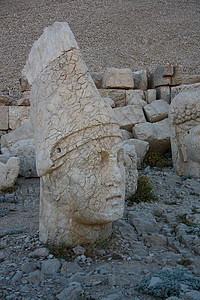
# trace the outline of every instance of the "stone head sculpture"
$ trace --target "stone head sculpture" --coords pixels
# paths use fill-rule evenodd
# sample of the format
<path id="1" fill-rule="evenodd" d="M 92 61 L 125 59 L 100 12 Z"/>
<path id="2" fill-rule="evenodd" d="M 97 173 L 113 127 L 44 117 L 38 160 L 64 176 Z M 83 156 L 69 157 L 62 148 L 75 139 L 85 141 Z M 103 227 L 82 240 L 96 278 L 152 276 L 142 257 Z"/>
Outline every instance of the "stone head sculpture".
<path id="1" fill-rule="evenodd" d="M 178 94 L 173 100 L 170 107 L 170 114 L 169 114 L 171 125 L 171 141 L 173 164 L 175 169 L 179 175 L 191 175 L 196 177 L 200 177 L 200 91 L 194 92 L 186 92 Z"/>
<path id="2" fill-rule="evenodd" d="M 122 216 L 123 210 L 125 187 L 125 178 L 123 162 L 123 151 L 119 127 L 114 119 L 111 107 L 102 100 L 88 72 L 73 35 L 67 23 L 55 23 L 45 30 L 41 37 L 34 43 L 25 67 L 24 72 L 31 86 L 31 120 L 33 125 L 36 150 L 36 161 L 38 174 L 41 178 L 40 229 L 40 241 L 56 244 L 64 243 L 71 246 L 95 241 L 100 238 L 107 238 L 111 232 L 112 222 Z"/>

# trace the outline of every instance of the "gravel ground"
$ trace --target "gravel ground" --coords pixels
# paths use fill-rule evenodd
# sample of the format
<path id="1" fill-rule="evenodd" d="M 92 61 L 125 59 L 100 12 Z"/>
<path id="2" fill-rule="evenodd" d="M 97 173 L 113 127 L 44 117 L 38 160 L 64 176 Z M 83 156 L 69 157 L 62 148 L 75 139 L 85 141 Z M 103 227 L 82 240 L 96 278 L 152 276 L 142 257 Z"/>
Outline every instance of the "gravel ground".
<path id="1" fill-rule="evenodd" d="M 196 74 L 200 72 L 200 53 L 199 49 L 200 41 L 200 0 L 194 0 L 105 0 L 37 0 L 0 0 L 0 29 L 1 33 L 0 64 L 0 79 L 9 89 L 11 95 L 17 97 L 19 93 L 19 77 L 33 43 L 42 33 L 45 27 L 56 21 L 67 21 L 73 31 L 88 65 L 90 71 L 100 71 L 110 66 L 119 67 L 129 67 L 134 71 L 145 68 L 151 71 L 161 64 L 169 63 L 174 64 L 182 64 L 186 73 L 191 74 Z"/>

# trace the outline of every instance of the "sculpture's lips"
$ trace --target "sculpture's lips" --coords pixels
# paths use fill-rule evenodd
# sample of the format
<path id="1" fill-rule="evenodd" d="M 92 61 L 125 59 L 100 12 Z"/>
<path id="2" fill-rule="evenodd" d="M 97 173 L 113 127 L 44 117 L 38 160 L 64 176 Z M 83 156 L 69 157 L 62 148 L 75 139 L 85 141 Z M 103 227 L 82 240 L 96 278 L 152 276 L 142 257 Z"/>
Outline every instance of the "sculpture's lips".
<path id="1" fill-rule="evenodd" d="M 121 202 L 118 200 L 122 199 L 122 195 L 120 194 L 115 194 L 117 195 L 113 195 L 107 198 L 106 201 L 108 202 L 112 202 L 113 205 L 117 205 Z"/>

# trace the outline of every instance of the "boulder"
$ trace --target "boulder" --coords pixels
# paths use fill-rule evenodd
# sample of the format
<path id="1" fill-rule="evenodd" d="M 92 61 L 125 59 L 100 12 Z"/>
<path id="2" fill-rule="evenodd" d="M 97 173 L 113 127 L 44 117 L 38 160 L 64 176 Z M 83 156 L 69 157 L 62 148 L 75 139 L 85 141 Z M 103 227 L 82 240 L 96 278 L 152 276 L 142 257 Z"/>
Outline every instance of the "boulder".
<path id="1" fill-rule="evenodd" d="M 145 90 L 143 91 L 147 90 L 147 70 L 141 70 L 131 73 L 133 74 L 134 84 L 134 88 L 136 89 Z"/>
<path id="2" fill-rule="evenodd" d="M 174 73 L 174 69 L 173 66 L 169 65 L 165 65 L 163 66 L 159 66 L 150 76 L 150 84 L 151 88 L 155 88 L 159 86 L 166 85 L 171 85 L 171 79 Z"/>
<path id="3" fill-rule="evenodd" d="M 19 170 L 19 159 L 15 157 L 10 157 L 6 164 L 0 162 L 0 190 L 3 189 L 13 187 L 18 176 Z"/>
<path id="4" fill-rule="evenodd" d="M 149 143 L 145 141 L 137 139 L 134 139 L 132 138 L 123 142 L 124 146 L 127 145 L 133 145 L 135 148 L 137 156 L 137 167 L 140 167 L 144 159 L 146 154 L 149 149 Z"/>
<path id="5" fill-rule="evenodd" d="M 1 150 L 4 155 L 18 157 L 20 160 L 20 164 L 19 173 L 21 176 L 28 177 L 37 177 L 36 166 L 35 149 L 33 136 L 33 132 L 32 128 L 31 123 L 28 123 L 6 134 L 1 137 Z"/>
<path id="6" fill-rule="evenodd" d="M 170 130 L 168 118 L 158 122 L 152 123 L 147 122 L 145 123 L 136 124 L 133 129 L 133 134 L 135 138 L 145 141 L 149 142 L 149 150 L 163 153 L 167 151 L 170 147 Z"/>
<path id="7" fill-rule="evenodd" d="M 121 129 L 122 138 L 123 142 L 125 140 L 127 140 L 133 137 L 133 133 L 124 129 Z"/>
<path id="8" fill-rule="evenodd" d="M 134 82 L 132 73 L 131 69 L 126 68 L 122 69 L 114 68 L 107 68 L 103 76 L 102 87 L 104 88 L 113 89 L 111 88 L 128 89 L 133 89 L 134 87 Z"/>
<path id="9" fill-rule="evenodd" d="M 125 90 L 117 89 L 99 89 L 98 91 L 102 98 L 110 98 L 114 101 L 115 105 L 115 107 L 121 107 L 126 105 L 126 92 Z"/>
<path id="10" fill-rule="evenodd" d="M 30 108 L 25 106 L 9 106 L 9 128 L 13 130 L 29 122 L 30 122 Z"/>
<path id="11" fill-rule="evenodd" d="M 143 100 L 139 98 L 133 98 L 129 100 L 128 99 L 127 105 L 136 105 L 134 106 L 145 107 L 143 106 L 147 105 L 146 101 Z"/>
<path id="12" fill-rule="evenodd" d="M 149 90 L 145 91 L 145 95 L 146 101 L 148 104 L 156 100 L 156 89 L 147 89 Z"/>
<path id="13" fill-rule="evenodd" d="M 136 89 L 134 90 L 127 90 L 125 91 L 126 95 L 126 103 L 128 103 L 128 101 L 134 98 L 139 98 L 145 100 L 144 93 L 144 91 L 142 90 Z"/>
<path id="14" fill-rule="evenodd" d="M 119 124 L 121 129 L 125 129 L 129 131 L 131 131 L 134 125 L 138 123 L 141 123 L 146 121 L 142 108 L 130 105 L 129 106 L 114 108 L 115 118 L 118 123 Z"/>
<path id="15" fill-rule="evenodd" d="M 156 90 L 156 99 L 160 99 L 165 100 L 169 105 L 171 101 L 171 90 L 169 86 L 159 86 L 161 87 L 157 87 Z"/>
<path id="16" fill-rule="evenodd" d="M 169 104 L 166 101 L 162 100 L 156 100 L 149 104 L 148 104 L 144 107 L 144 111 L 147 119 L 149 122 L 155 122 L 160 121 L 168 117 L 169 108 Z"/>

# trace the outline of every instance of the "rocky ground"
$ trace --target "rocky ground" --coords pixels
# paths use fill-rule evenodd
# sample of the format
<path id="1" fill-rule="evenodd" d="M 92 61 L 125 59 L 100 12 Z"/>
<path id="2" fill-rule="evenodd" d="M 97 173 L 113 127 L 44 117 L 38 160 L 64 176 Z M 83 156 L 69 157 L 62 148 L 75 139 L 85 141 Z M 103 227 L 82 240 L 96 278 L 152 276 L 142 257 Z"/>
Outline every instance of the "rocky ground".
<path id="1" fill-rule="evenodd" d="M 177 176 L 171 167 L 161 169 L 148 167 L 141 172 L 152 181 L 153 190 L 157 197 L 158 201 L 147 203 L 142 203 L 130 205 L 126 203 L 124 218 L 114 223 L 112 237 L 106 241 L 101 241 L 89 247 L 78 247 L 71 249 L 66 249 L 62 247 L 50 249 L 40 243 L 38 237 L 39 193 L 39 179 L 30 179 L 18 178 L 14 193 L 0 193 L 0 260 L 1 264 L 0 271 L 0 299 L 105 299 L 109 300 L 142 299 L 200 299 L 200 179 Z"/>
<path id="2" fill-rule="evenodd" d="M 19 92 L 19 80 L 21 71 L 25 63 L 33 43 L 42 33 L 45 27 L 51 25 L 56 21 L 67 21 L 74 33 L 90 71 L 101 71 L 108 67 L 130 67 L 134 72 L 144 68 L 153 71 L 159 66 L 167 63 L 183 65 L 184 71 L 190 75 L 200 73 L 200 57 L 199 53 L 200 35 L 200 0 L 194 0 L 126 0 L 33 0 L 0 0 L 0 29 L 1 35 L 0 58 L 1 63 L 0 72 L 0 81 L 9 88 L 11 96 L 17 96 Z"/>

